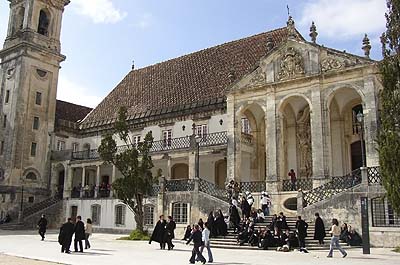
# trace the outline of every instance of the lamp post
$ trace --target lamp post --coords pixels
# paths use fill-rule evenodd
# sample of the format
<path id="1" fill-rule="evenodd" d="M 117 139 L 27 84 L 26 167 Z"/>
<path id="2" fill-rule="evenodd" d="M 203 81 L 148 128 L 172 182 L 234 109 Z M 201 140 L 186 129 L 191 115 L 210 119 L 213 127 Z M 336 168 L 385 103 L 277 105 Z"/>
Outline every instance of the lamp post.
<path id="1" fill-rule="evenodd" d="M 18 222 L 21 223 L 22 223 L 23 219 L 23 203 L 24 191 L 24 187 L 22 184 L 21 189 L 21 193 L 20 208 L 18 216 Z"/>
<path id="2" fill-rule="evenodd" d="M 199 135 L 196 135 L 195 138 L 196 145 L 196 149 L 195 166 L 195 178 L 198 179 L 199 179 L 199 171 L 200 167 L 199 162 L 199 151 L 200 143 L 202 139 Z"/>
<path id="3" fill-rule="evenodd" d="M 356 118 L 360 126 L 360 133 L 361 151 L 361 155 L 362 163 L 361 165 L 364 169 L 365 165 L 365 158 L 364 141 L 364 116 L 361 110 L 356 116 Z"/>

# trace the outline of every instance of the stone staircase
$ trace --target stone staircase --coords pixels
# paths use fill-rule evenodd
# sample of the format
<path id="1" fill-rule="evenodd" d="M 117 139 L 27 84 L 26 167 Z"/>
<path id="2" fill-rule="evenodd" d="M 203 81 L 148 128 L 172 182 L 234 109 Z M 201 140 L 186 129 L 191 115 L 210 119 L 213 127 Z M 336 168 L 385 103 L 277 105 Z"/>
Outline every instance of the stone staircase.
<path id="1" fill-rule="evenodd" d="M 237 243 L 237 234 L 233 233 L 233 229 L 228 229 L 228 234 L 224 237 L 218 237 L 209 239 L 213 248 L 234 249 L 257 250 L 261 250 L 256 246 L 252 246 L 246 243 L 242 246 Z M 314 223 L 307 222 L 309 225 L 307 232 L 306 243 L 306 248 L 309 250 L 325 250 L 329 249 L 329 245 L 330 239 L 328 232 L 329 231 L 328 226 L 331 227 L 327 224 L 325 224 L 327 231 L 327 236 L 324 241 L 325 241 L 325 246 L 318 246 L 318 240 L 313 240 L 314 232 Z M 272 216 L 268 216 L 263 223 L 256 223 L 254 228 L 259 230 L 268 226 L 271 222 Z M 287 217 L 287 223 L 291 231 L 295 231 L 295 226 L 297 219 L 296 217 Z M 351 248 L 343 244 L 342 243 L 342 247 L 347 248 Z M 277 248 L 271 248 L 271 250 L 275 250 Z"/>

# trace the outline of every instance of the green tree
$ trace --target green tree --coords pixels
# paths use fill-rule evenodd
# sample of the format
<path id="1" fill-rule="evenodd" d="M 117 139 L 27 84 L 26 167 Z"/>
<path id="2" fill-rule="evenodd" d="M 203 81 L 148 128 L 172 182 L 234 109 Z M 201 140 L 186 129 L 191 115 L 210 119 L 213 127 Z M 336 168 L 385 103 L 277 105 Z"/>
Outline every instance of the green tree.
<path id="1" fill-rule="evenodd" d="M 386 24 L 387 30 L 381 36 L 383 59 L 379 65 L 382 81 L 383 89 L 380 94 L 381 106 L 380 118 L 381 124 L 378 138 L 380 165 L 380 173 L 382 177 L 384 187 L 387 191 L 387 196 L 396 212 L 400 213 L 400 0 L 387 0 L 388 12 L 385 14 L 387 23 Z"/>
<path id="2" fill-rule="evenodd" d="M 118 178 L 113 182 L 112 186 L 117 198 L 127 205 L 133 211 L 137 227 L 136 229 L 143 233 L 143 221 L 144 219 L 143 204 L 144 197 L 149 194 L 153 183 L 153 178 L 151 170 L 153 166 L 152 160 L 149 154 L 153 141 L 151 132 L 147 133 L 142 143 L 134 144 L 129 136 L 129 131 L 127 121 L 127 113 L 126 108 L 122 107 L 118 112 L 118 117 L 115 123 L 115 130 L 117 137 L 125 143 L 125 146 L 118 148 L 116 141 L 112 134 L 107 134 L 102 140 L 98 150 L 101 159 L 108 163 L 113 164 L 119 171 L 122 175 L 122 178 Z"/>

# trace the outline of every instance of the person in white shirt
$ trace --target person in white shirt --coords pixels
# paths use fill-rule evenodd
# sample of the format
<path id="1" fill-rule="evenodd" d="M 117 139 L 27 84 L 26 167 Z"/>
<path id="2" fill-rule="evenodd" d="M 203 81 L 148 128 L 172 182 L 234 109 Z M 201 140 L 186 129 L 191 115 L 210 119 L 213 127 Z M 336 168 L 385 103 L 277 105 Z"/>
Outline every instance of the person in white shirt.
<path id="1" fill-rule="evenodd" d="M 341 228 L 339 226 L 338 220 L 334 218 L 333 220 L 332 218 L 332 224 L 331 231 L 328 233 L 332 234 L 332 237 L 330 245 L 330 249 L 329 253 L 327 257 L 330 258 L 334 257 L 333 256 L 333 250 L 335 246 L 340 251 L 343 256 L 341 257 L 345 258 L 347 256 L 347 252 L 340 247 L 339 241 L 341 232 Z"/>
<path id="2" fill-rule="evenodd" d="M 210 247 L 210 230 L 208 222 L 207 221 L 204 225 L 204 229 L 202 232 L 202 238 L 203 244 L 200 249 L 200 253 L 202 253 L 205 247 L 206 249 L 207 247 L 208 257 L 208 263 L 212 263 L 213 261 L 213 256 Z"/>
<path id="3" fill-rule="evenodd" d="M 261 202 L 260 200 L 261 207 L 264 213 L 264 216 L 269 216 L 270 212 L 271 200 L 269 195 L 265 192 L 264 191 L 261 195 Z"/>

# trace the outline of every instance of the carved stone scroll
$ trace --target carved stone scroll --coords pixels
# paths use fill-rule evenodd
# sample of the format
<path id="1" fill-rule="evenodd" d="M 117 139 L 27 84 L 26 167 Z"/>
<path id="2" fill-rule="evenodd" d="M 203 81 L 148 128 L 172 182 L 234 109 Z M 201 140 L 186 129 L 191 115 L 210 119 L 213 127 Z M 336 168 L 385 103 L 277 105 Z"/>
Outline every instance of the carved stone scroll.
<path id="1" fill-rule="evenodd" d="M 278 73 L 278 80 L 285 80 L 295 78 L 304 75 L 305 71 L 304 66 L 304 62 L 302 57 L 299 52 L 296 51 L 293 47 L 289 47 L 284 54 L 281 59 L 279 72 Z"/>

